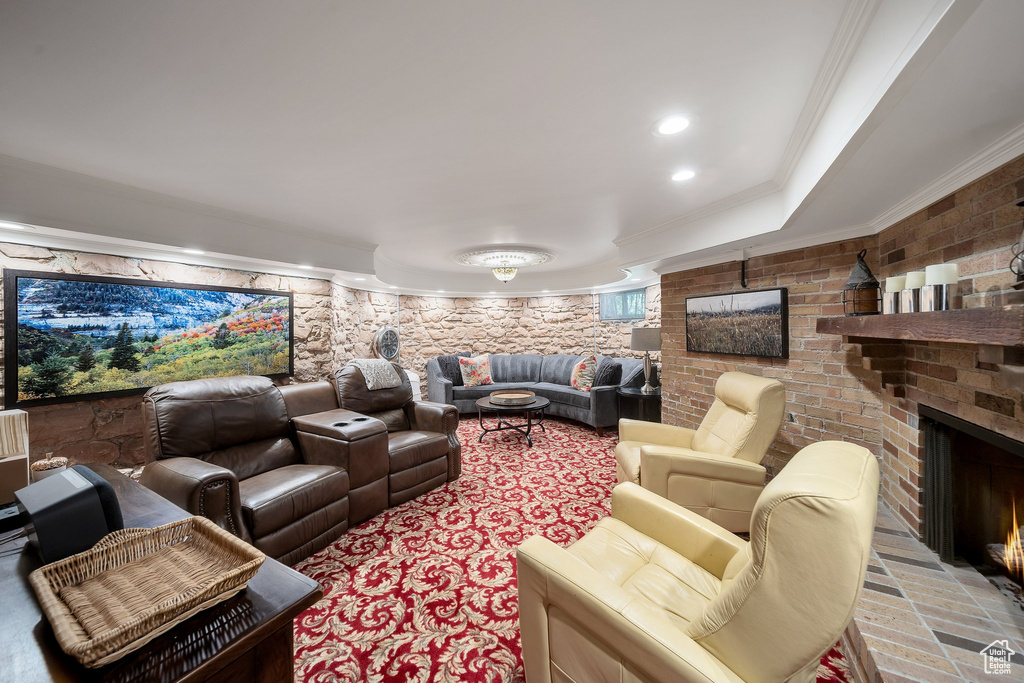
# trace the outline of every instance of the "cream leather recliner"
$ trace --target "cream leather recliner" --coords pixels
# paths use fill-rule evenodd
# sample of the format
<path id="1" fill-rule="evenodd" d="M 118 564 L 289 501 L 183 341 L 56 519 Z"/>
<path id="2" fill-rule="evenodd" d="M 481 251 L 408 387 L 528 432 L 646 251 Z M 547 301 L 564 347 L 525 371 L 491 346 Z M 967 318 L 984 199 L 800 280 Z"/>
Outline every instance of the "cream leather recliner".
<path id="1" fill-rule="evenodd" d="M 785 391 L 781 382 L 738 372 L 727 372 L 720 376 L 715 387 L 715 399 L 697 430 L 661 424 L 625 419 L 619 421 L 619 443 L 615 448 L 618 481 L 635 483 L 699 514 L 734 532 L 748 532 L 751 511 L 763 488 L 766 472 L 760 461 L 779 431 L 785 410 Z"/>
<path id="2" fill-rule="evenodd" d="M 876 458 L 863 447 L 841 442 L 822 442 L 806 447 L 766 486 L 755 507 L 749 544 L 701 516 L 630 483 L 618 485 L 612 494 L 612 514 L 566 550 L 537 535 L 520 545 L 517 555 L 521 633 L 527 682 L 662 682 L 813 681 L 821 657 L 832 647 L 851 619 L 864 579 L 875 520 L 879 476 Z"/>

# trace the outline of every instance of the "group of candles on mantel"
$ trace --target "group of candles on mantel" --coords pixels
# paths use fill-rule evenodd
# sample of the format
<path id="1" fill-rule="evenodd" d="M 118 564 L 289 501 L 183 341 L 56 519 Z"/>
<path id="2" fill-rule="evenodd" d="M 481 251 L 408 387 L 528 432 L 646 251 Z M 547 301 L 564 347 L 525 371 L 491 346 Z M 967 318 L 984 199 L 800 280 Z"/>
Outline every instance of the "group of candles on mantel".
<path id="1" fill-rule="evenodd" d="M 847 282 L 843 294 L 844 313 L 848 316 L 878 314 L 908 313 L 949 310 L 958 307 L 957 299 L 958 267 L 956 263 L 930 265 L 923 270 L 886 278 L 884 292 L 863 259 L 867 250 L 862 250 Z"/>
<path id="2" fill-rule="evenodd" d="M 913 271 L 903 275 L 886 277 L 882 311 L 886 314 L 895 313 L 910 313 L 924 311 L 940 311 L 955 308 L 956 287 L 958 282 L 958 267 L 956 263 L 929 265 L 923 271 Z"/>

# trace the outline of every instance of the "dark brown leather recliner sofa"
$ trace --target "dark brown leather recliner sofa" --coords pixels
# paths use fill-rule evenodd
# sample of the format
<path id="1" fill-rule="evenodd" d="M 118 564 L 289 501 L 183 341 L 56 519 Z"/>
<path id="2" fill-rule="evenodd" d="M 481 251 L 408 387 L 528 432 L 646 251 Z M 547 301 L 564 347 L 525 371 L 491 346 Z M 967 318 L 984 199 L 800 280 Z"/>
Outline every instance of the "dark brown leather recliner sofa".
<path id="1" fill-rule="evenodd" d="M 171 383 L 150 389 L 142 401 L 147 461 L 140 482 L 193 514 L 205 516 L 284 563 L 293 564 L 329 544 L 349 528 L 386 509 L 459 476 L 461 451 L 455 432 L 459 419 L 450 406 L 412 402 L 411 388 L 404 403 L 408 380 L 403 370 L 403 387 L 371 393 L 368 405 L 399 403 L 413 417 L 408 424 L 425 430 L 413 442 L 421 445 L 405 458 L 390 457 L 391 427 L 376 417 L 341 408 L 335 385 L 326 381 L 277 387 L 266 377 L 230 377 Z M 447 444 L 444 456 L 438 456 L 440 442 Z M 441 433 L 429 434 L 433 426 Z M 444 477 L 437 474 L 444 464 Z"/>

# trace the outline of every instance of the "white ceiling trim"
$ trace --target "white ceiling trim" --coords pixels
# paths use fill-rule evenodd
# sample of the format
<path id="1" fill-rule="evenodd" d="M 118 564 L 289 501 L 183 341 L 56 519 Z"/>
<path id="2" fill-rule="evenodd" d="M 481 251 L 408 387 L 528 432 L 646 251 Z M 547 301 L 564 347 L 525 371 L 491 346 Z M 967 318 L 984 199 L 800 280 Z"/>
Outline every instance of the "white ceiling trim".
<path id="1" fill-rule="evenodd" d="M 765 182 L 706 205 L 699 209 L 688 213 L 666 222 L 627 236 L 614 240 L 615 244 L 620 247 L 628 246 L 649 238 L 679 229 L 701 220 L 711 217 L 747 203 L 778 192 L 781 188 L 773 179 Z"/>
<path id="2" fill-rule="evenodd" d="M 1024 123 L 1017 127 L 990 145 L 941 176 L 917 192 L 903 200 L 878 216 L 870 222 L 869 226 L 874 233 L 880 232 L 885 229 L 912 215 L 1017 157 L 1024 154 Z"/>
<path id="3" fill-rule="evenodd" d="M 68 188 L 86 189 L 96 194 L 125 199 L 192 216 L 204 216 L 223 222 L 274 233 L 284 233 L 322 245 L 348 250 L 358 260 L 369 262 L 374 246 L 369 243 L 359 243 L 330 234 L 310 230 L 297 226 L 143 189 L 83 174 L 0 154 L 0 176 L 17 177 L 23 183 L 31 178 L 38 179 L 36 186 L 41 188 L 47 185 Z M 39 209 L 23 196 L 12 193 L 7 196 L 0 187 L 0 195 L 4 200 L 0 208 L 0 219 L 85 232 L 90 234 L 117 237 L 110 234 L 114 221 L 109 225 L 83 224 L 79 215 L 61 215 L 52 202 L 44 209 Z M 182 244 L 177 246 L 183 247 L 192 245 Z"/>
<path id="4" fill-rule="evenodd" d="M 987 147 L 981 150 L 908 197 L 889 208 L 867 223 L 845 227 L 837 230 L 739 247 L 720 254 L 693 258 L 686 255 L 659 263 L 654 269 L 658 274 L 663 274 L 783 252 L 839 241 L 875 235 L 933 204 L 937 201 L 975 181 L 1024 153 L 1024 125 L 1023 123 Z M 788 233 L 780 232 L 774 234 L 784 236 Z"/>
<path id="5" fill-rule="evenodd" d="M 882 0 L 849 0 L 816 76 L 810 92 L 795 126 L 774 179 L 780 187 L 786 184 L 815 132 L 864 37 Z"/>

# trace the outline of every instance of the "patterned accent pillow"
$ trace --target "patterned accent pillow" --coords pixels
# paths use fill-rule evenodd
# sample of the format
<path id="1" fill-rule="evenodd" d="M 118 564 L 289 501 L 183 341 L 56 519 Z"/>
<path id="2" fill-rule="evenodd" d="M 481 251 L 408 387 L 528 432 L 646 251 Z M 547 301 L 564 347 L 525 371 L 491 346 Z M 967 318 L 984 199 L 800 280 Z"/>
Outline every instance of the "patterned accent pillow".
<path id="1" fill-rule="evenodd" d="M 599 361 L 592 386 L 594 387 L 603 386 L 615 386 L 620 384 L 622 376 L 622 365 L 617 361 L 609 357 L 604 357 Z"/>
<path id="2" fill-rule="evenodd" d="M 464 386 L 469 387 L 492 384 L 489 361 L 489 355 L 482 355 L 470 358 L 459 358 L 460 368 Z"/>
<path id="3" fill-rule="evenodd" d="M 598 364 L 595 356 L 592 354 L 582 358 L 573 368 L 571 376 L 571 386 L 575 389 L 582 391 L 589 392 L 593 384 Z"/>

